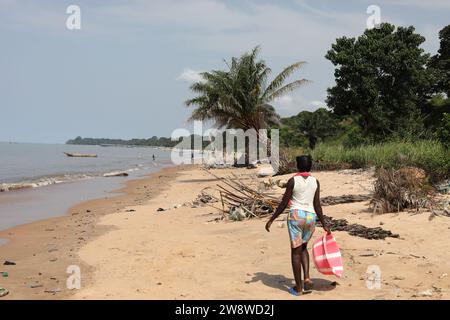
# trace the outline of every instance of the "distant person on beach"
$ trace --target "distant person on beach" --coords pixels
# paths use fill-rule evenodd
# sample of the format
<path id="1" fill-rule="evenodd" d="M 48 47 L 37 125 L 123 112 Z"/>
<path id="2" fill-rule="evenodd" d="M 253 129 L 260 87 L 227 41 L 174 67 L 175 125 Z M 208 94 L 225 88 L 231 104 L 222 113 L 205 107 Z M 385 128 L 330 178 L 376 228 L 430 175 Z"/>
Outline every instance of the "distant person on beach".
<path id="1" fill-rule="evenodd" d="M 154 162 L 155 158 L 155 155 L 154 154 L 152 156 Z"/>
<path id="2" fill-rule="evenodd" d="M 290 205 L 287 222 L 291 245 L 291 256 L 293 272 L 296 285 L 289 289 L 289 293 L 297 296 L 311 290 L 313 286 L 309 273 L 309 254 L 307 248 L 308 241 L 310 240 L 315 229 L 315 221 L 319 218 L 325 231 L 329 234 L 330 230 L 324 220 L 322 209 L 320 202 L 320 186 L 319 181 L 310 174 L 312 163 L 312 157 L 303 155 L 296 158 L 298 173 L 293 177 L 288 180 L 287 187 L 281 202 L 275 212 L 266 224 L 265 228 L 269 233 L 271 225 L 276 218 Z M 302 270 L 303 268 L 304 284 L 301 277 Z"/>

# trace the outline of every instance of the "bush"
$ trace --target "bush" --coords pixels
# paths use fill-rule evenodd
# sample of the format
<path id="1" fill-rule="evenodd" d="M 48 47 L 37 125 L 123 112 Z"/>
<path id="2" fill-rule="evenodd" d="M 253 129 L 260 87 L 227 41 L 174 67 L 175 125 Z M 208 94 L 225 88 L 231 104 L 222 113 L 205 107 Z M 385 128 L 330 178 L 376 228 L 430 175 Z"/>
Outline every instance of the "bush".
<path id="1" fill-rule="evenodd" d="M 374 213 L 399 212 L 405 209 L 414 209 L 418 210 L 425 207 L 429 206 L 431 203 L 428 197 L 430 189 L 425 180 L 425 173 L 420 169 L 410 167 L 406 167 L 398 170 L 379 168 L 375 175 L 377 179 L 374 186 L 375 188 L 373 198 L 370 202 L 373 206 Z"/>

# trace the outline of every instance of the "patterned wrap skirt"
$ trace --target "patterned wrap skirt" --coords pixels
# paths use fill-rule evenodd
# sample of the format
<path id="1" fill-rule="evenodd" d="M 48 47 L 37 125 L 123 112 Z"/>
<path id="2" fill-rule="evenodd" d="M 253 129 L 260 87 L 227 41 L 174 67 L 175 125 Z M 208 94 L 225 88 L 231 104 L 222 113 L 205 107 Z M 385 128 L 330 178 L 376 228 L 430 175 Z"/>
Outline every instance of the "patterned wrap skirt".
<path id="1" fill-rule="evenodd" d="M 304 243 L 307 243 L 311 238 L 313 234 L 315 229 L 316 215 L 315 213 L 297 209 L 290 209 L 287 219 L 287 223 L 290 239 L 292 249 L 299 247 Z"/>

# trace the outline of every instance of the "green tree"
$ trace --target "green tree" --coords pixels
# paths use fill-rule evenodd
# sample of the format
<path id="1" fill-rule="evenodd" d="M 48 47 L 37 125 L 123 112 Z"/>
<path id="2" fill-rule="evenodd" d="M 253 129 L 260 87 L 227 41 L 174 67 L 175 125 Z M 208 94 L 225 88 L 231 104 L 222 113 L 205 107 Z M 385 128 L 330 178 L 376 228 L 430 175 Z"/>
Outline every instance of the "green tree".
<path id="1" fill-rule="evenodd" d="M 307 139 L 309 148 L 314 149 L 317 142 L 331 136 L 336 135 L 338 128 L 338 120 L 332 113 L 324 108 L 320 108 L 313 112 L 307 111 L 302 111 L 297 115 L 289 118 L 281 119 L 284 125 L 282 131 L 284 131 L 284 137 L 288 134 L 290 135 L 292 141 L 301 141 L 302 137 Z"/>
<path id="2" fill-rule="evenodd" d="M 426 114 L 426 124 L 429 129 L 434 132 L 440 124 L 443 118 L 445 113 L 450 113 L 450 25 L 448 25 L 439 32 L 440 47 L 437 54 L 431 58 L 428 69 L 433 78 L 433 91 L 434 95 L 425 106 L 424 110 L 424 114 Z"/>
<path id="3" fill-rule="evenodd" d="M 304 62 L 297 62 L 287 67 L 270 82 L 267 81 L 271 71 L 264 61 L 258 59 L 259 47 L 255 47 L 251 52 L 243 54 L 240 58 L 233 57 L 227 65 L 227 70 L 215 70 L 201 74 L 203 80 L 192 84 L 191 89 L 197 96 L 185 102 L 187 106 L 194 106 L 190 120 L 213 120 L 218 128 L 254 129 L 257 131 L 279 123 L 279 117 L 272 105 L 273 100 L 297 88 L 308 81 L 304 79 L 296 80 L 286 84 L 286 79 L 304 64 Z"/>
<path id="4" fill-rule="evenodd" d="M 433 56 L 430 64 L 432 68 L 436 69 L 439 73 L 438 77 L 439 77 L 436 90 L 443 93 L 445 93 L 449 99 L 450 97 L 450 24 L 439 31 L 440 47 L 437 55 Z"/>
<path id="5" fill-rule="evenodd" d="M 339 116 L 351 116 L 355 118 L 361 129 L 364 136 L 377 140 L 394 135 L 420 134 L 423 129 L 423 116 L 421 109 L 429 97 L 430 87 L 430 77 L 427 71 L 426 66 L 429 61 L 429 55 L 424 53 L 420 46 L 426 39 L 415 32 L 414 27 L 398 27 L 385 23 L 378 28 L 367 30 L 356 39 L 344 37 L 338 38 L 325 57 L 336 66 L 335 73 L 336 86 L 328 89 L 327 104 Z"/>

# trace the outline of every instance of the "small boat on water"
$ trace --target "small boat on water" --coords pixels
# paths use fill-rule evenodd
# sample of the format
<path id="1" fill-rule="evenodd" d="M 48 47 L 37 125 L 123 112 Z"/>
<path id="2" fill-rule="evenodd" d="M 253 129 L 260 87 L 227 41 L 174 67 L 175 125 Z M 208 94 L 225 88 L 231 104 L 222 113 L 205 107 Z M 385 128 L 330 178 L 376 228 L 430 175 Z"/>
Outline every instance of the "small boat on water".
<path id="1" fill-rule="evenodd" d="M 87 157 L 96 158 L 97 156 L 97 154 L 84 154 L 74 153 L 70 153 L 64 152 L 64 154 L 65 154 L 69 157 Z"/>

